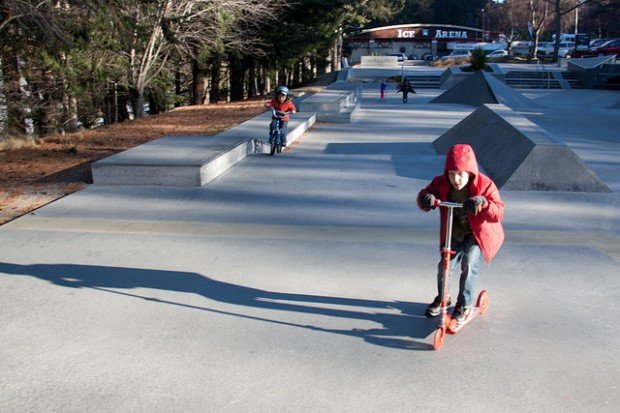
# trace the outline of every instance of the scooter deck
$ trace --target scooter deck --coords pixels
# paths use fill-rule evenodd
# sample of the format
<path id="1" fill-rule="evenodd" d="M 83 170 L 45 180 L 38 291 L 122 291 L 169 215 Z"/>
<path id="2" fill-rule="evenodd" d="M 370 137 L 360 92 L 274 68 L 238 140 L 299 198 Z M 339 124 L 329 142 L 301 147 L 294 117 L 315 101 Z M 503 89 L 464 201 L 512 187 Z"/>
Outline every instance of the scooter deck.
<path id="1" fill-rule="evenodd" d="M 456 319 L 450 317 L 450 322 L 446 323 L 447 327 L 447 333 L 452 335 L 456 334 L 468 324 L 481 314 L 480 307 L 472 307 L 472 312 L 469 316 L 465 321 L 465 322 L 458 326 Z"/>

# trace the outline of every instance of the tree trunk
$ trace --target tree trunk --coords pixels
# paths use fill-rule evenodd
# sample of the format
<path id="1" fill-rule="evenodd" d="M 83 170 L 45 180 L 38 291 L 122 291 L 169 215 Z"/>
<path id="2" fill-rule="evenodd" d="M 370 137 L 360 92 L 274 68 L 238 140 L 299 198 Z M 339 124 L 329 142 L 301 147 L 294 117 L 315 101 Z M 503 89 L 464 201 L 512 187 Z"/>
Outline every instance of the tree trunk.
<path id="1" fill-rule="evenodd" d="M 216 54 L 213 59 L 211 66 L 211 78 L 210 101 L 212 103 L 217 103 L 220 98 L 220 92 L 221 70 L 222 60 L 220 55 Z"/>
<path id="2" fill-rule="evenodd" d="M 131 102 L 133 110 L 134 116 L 135 118 L 139 118 L 144 117 L 145 113 L 144 90 L 139 90 L 135 88 L 130 88 L 131 98 Z"/>
<path id="3" fill-rule="evenodd" d="M 554 27 L 555 37 L 554 48 L 553 61 L 554 63 L 558 61 L 559 48 L 561 39 L 561 10 L 560 8 L 561 4 L 561 0 L 555 0 L 554 5 L 554 11 L 555 23 Z"/>
<path id="4" fill-rule="evenodd" d="M 281 85 L 286 85 L 287 83 L 287 78 L 286 69 L 284 66 L 280 66 L 279 70 L 278 71 L 278 78 L 276 82 L 278 86 Z"/>
<path id="5" fill-rule="evenodd" d="M 255 60 L 250 57 L 246 57 L 246 65 L 248 73 L 247 86 L 247 97 L 252 98 L 256 96 L 258 87 L 257 87 L 256 64 Z"/>
<path id="6" fill-rule="evenodd" d="M 73 133 L 79 131 L 79 126 L 78 105 L 76 96 L 74 94 L 65 92 L 64 103 L 63 105 L 66 119 L 64 128 L 67 133 Z"/>
<path id="7" fill-rule="evenodd" d="M 4 93 L 4 79 L 2 67 L 2 63 L 3 61 L 1 56 L 0 58 L 0 142 L 6 139 L 8 135 L 7 112 L 6 99 Z"/>
<path id="8" fill-rule="evenodd" d="M 245 71 L 243 59 L 237 58 L 239 57 L 235 57 L 230 59 L 229 63 L 230 83 L 230 101 L 240 101 L 244 99 Z"/>
<path id="9" fill-rule="evenodd" d="M 192 76 L 193 80 L 192 85 L 192 105 L 202 105 L 208 103 L 209 97 L 207 93 L 208 83 L 208 70 L 207 66 L 196 60 L 192 61 Z"/>
<path id="10" fill-rule="evenodd" d="M 20 86 L 21 75 L 18 62 L 19 58 L 13 55 L 9 57 L 5 57 L 3 61 L 3 85 L 6 107 L 6 128 L 5 133 L 12 135 L 27 135 L 30 131 L 27 117 L 28 109 L 26 109 L 28 103 L 24 91 Z"/>
<path id="11" fill-rule="evenodd" d="M 182 88 L 181 71 L 179 67 L 179 64 L 177 64 L 175 70 L 175 94 L 177 98 L 175 99 L 174 103 L 174 107 L 176 108 L 180 106 L 180 102 L 178 98 L 179 97 L 181 96 L 182 92 Z"/>

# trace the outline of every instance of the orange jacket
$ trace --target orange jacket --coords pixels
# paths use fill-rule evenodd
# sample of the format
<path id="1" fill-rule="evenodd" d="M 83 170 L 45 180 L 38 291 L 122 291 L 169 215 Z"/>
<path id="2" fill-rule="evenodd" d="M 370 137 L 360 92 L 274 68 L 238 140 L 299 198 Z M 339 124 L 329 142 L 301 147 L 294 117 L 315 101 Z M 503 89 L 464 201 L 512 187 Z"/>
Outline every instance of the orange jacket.
<path id="1" fill-rule="evenodd" d="M 273 108 L 278 111 L 285 112 L 292 111 L 296 111 L 296 109 L 294 105 L 291 100 L 286 100 L 282 103 L 276 98 L 274 98 L 270 100 L 268 104 Z M 289 115 L 288 114 L 283 118 L 281 119 L 284 121 L 289 121 L 290 119 Z"/>

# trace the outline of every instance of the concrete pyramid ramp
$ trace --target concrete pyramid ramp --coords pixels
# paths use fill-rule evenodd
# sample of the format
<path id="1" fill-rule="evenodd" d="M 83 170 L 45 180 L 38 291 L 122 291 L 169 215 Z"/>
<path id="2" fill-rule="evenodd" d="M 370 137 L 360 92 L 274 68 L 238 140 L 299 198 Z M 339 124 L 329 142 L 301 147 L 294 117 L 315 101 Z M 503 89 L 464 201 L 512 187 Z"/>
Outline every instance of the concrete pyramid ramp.
<path id="1" fill-rule="evenodd" d="M 464 104 L 472 106 L 480 106 L 484 104 L 502 104 L 514 109 L 529 109 L 540 106 L 535 103 L 485 71 L 477 71 L 452 87 L 437 97 L 430 101 L 430 103 L 447 103 Z"/>
<path id="2" fill-rule="evenodd" d="M 479 163 L 500 188 L 511 190 L 537 190 L 593 192 L 611 192 L 600 178 L 592 172 L 570 148 L 550 133 L 504 105 L 483 105 L 432 143 L 439 154 L 445 154 L 452 145 L 459 143 L 466 143 L 471 145 L 476 153 Z"/>

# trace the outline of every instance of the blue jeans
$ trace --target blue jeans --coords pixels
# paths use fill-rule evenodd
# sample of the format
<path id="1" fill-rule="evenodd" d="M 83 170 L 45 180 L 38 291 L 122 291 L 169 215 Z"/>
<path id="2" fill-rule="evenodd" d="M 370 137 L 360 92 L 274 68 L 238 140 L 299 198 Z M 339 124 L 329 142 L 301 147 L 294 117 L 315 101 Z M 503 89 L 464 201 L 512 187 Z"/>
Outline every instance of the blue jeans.
<path id="1" fill-rule="evenodd" d="M 460 264 L 461 272 L 459 287 L 459 291 L 456 306 L 463 306 L 467 307 L 473 305 L 481 251 L 474 236 L 471 234 L 466 236 L 463 241 L 457 241 L 453 239 L 451 249 L 456 252 L 452 257 L 450 261 L 450 268 L 451 276 L 456 266 Z M 438 265 L 438 286 L 439 296 L 441 297 L 443 289 L 443 256 Z"/>

